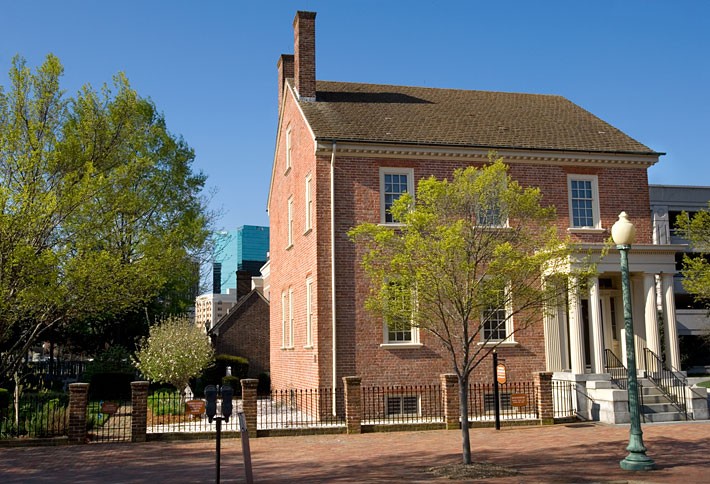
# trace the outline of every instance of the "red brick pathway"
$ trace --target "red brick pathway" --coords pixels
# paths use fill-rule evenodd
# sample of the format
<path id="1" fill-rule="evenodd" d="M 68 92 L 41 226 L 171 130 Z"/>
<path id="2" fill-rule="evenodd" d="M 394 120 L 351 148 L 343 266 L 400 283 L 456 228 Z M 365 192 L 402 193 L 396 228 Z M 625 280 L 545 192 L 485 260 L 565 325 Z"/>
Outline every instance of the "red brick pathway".
<path id="1" fill-rule="evenodd" d="M 710 422 L 687 424 L 649 424 L 643 426 L 644 438 L 650 456 L 657 462 L 658 469 L 651 472 L 629 472 L 621 470 L 618 463 L 626 454 L 625 447 L 628 440 L 628 426 L 581 424 L 502 429 L 471 429 L 473 460 L 499 463 L 518 469 L 521 474 L 512 478 L 487 479 L 492 483 L 569 483 L 602 482 L 631 483 L 710 483 Z M 426 471 L 429 467 L 460 461 L 460 431 L 426 431 L 367 434 L 263 438 L 251 440 L 254 479 L 256 483 L 395 482 L 455 482 L 436 478 Z M 34 482 L 71 483 L 181 483 L 214 482 L 215 441 L 191 441 L 136 444 L 99 444 L 72 446 L 0 449 L 0 483 Z M 244 482 L 240 439 L 222 440 L 222 483 Z"/>

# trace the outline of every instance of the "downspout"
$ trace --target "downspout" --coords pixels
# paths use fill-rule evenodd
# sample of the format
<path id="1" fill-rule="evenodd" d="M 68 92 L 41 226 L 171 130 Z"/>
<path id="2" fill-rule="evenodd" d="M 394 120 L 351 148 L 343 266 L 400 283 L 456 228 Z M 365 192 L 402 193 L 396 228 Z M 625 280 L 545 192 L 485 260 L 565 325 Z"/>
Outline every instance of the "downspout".
<path id="1" fill-rule="evenodd" d="M 331 306 L 332 328 L 332 412 L 333 416 L 337 416 L 336 401 L 337 373 L 337 351 L 336 339 L 337 335 L 336 320 L 336 297 L 335 244 L 335 221 L 334 182 L 334 168 L 336 153 L 336 142 L 332 141 L 332 151 L 330 167 L 330 203 L 331 255 Z"/>

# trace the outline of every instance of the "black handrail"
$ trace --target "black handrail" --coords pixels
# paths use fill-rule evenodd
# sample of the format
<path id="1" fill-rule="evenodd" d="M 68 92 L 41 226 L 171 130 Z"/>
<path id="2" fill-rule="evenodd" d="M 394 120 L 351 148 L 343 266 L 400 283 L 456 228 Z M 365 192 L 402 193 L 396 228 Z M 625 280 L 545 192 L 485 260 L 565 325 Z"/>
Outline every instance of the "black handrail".
<path id="1" fill-rule="evenodd" d="M 609 349 L 604 349 L 605 361 L 605 371 L 610 374 L 612 382 L 618 387 L 622 389 L 628 389 L 628 377 L 627 370 L 622 361 Z"/>
<path id="2" fill-rule="evenodd" d="M 645 347 L 644 352 L 647 376 L 656 386 L 669 400 L 674 407 L 685 417 L 685 420 L 690 420 L 691 418 L 687 410 L 687 400 L 686 396 L 687 378 L 680 376 L 672 369 L 666 369 L 660 357 L 651 350 Z"/>

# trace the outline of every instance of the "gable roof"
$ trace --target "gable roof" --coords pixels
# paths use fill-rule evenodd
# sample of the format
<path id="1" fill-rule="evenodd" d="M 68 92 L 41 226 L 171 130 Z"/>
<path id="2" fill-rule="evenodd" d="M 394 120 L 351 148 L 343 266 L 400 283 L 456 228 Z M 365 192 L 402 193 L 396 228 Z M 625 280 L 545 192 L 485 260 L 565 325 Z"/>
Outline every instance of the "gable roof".
<path id="1" fill-rule="evenodd" d="M 259 298 L 265 302 L 268 308 L 270 305 L 269 300 L 267 300 L 259 289 L 255 288 L 239 299 L 235 305 L 230 308 L 226 314 L 222 316 L 208 332 L 208 334 L 219 334 L 222 327 L 234 320 L 238 320 L 243 308 L 245 308 L 248 301 L 253 300 L 258 301 Z"/>
<path id="2" fill-rule="evenodd" d="M 562 96 L 401 86 L 325 81 L 317 81 L 316 101 L 298 101 L 316 139 L 357 142 L 388 143 L 507 149 L 570 151 L 656 155 L 663 154 L 655 152 Z"/>

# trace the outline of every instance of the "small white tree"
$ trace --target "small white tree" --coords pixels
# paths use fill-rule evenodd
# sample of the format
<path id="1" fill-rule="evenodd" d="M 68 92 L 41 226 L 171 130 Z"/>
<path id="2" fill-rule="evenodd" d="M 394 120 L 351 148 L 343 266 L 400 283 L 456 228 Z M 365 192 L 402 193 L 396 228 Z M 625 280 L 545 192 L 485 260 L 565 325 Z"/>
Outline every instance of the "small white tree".
<path id="1" fill-rule="evenodd" d="M 159 383 L 169 383 L 176 387 L 180 392 L 182 396 L 191 378 L 199 375 L 214 359 L 214 351 L 207 336 L 186 317 L 182 316 L 169 316 L 151 327 L 148 338 L 142 340 L 136 353 L 135 366 L 148 378 Z"/>

